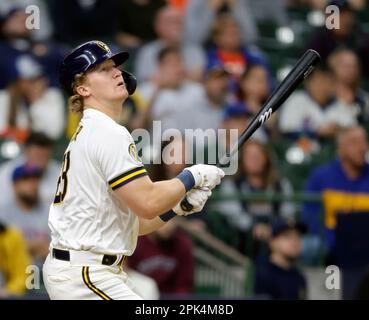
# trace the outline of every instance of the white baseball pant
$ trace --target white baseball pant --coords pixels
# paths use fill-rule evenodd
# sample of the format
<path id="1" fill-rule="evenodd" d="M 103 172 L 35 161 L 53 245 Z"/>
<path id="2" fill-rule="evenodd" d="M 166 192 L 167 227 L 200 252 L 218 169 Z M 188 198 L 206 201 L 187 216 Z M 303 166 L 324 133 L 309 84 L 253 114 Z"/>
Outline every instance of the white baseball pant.
<path id="1" fill-rule="evenodd" d="M 133 291 L 127 284 L 128 279 L 127 275 L 120 266 L 108 266 L 90 262 L 85 264 L 79 259 L 71 259 L 71 261 L 65 261 L 56 259 L 49 254 L 43 266 L 43 277 L 45 286 L 51 300 L 141 300 L 142 298 Z M 95 259 L 89 259 L 90 261 Z"/>

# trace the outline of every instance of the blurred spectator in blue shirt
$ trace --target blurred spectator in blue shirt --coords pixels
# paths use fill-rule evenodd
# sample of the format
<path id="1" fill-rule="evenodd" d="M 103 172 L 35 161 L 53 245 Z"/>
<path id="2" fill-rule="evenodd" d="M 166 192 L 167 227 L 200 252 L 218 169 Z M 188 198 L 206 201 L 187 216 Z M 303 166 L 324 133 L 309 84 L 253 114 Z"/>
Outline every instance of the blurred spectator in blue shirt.
<path id="1" fill-rule="evenodd" d="M 348 214 L 358 212 L 369 212 L 369 165 L 366 160 L 366 155 L 369 149 L 367 135 L 363 128 L 357 126 L 344 129 L 337 134 L 337 159 L 313 170 L 307 181 L 305 191 L 312 193 L 318 193 L 322 195 L 323 199 L 322 204 L 318 203 L 305 203 L 303 209 L 303 220 L 309 227 L 310 232 L 323 240 L 329 254 L 332 255 L 335 248 L 335 231 L 339 215 Z"/>
<path id="2" fill-rule="evenodd" d="M 6 137 L 12 135 L 14 131 L 22 131 L 26 132 L 33 131 L 39 131 L 45 133 L 50 139 L 58 139 L 63 133 L 65 122 L 65 101 L 59 88 L 52 88 L 48 86 L 49 81 L 43 68 L 32 56 L 26 55 L 20 55 L 16 57 L 15 64 L 17 74 L 16 78 L 8 88 L 0 91 L 0 136 Z"/>
<path id="3" fill-rule="evenodd" d="M 258 32 L 252 12 L 251 12 L 249 4 L 247 0 L 189 0 L 185 18 L 185 36 L 187 41 L 201 45 L 205 44 L 211 34 L 211 29 L 212 25 L 220 13 L 227 12 L 235 19 L 240 26 L 241 40 L 243 45 L 254 43 L 258 37 Z"/>
<path id="4" fill-rule="evenodd" d="M 255 282 L 254 293 L 270 299 L 307 299 L 306 281 L 304 275 L 296 268 L 295 264 L 301 252 L 301 236 L 306 230 L 305 226 L 291 222 L 286 222 L 278 219 L 273 225 L 271 238 L 269 242 L 270 254 L 267 260 L 262 258 L 255 264 Z"/>
<path id="5" fill-rule="evenodd" d="M 213 26 L 212 33 L 212 41 L 214 46 L 209 49 L 207 53 L 207 66 L 208 68 L 214 65 L 222 65 L 231 76 L 231 89 L 235 91 L 239 80 L 248 67 L 253 64 L 259 64 L 266 65 L 266 61 L 260 51 L 253 47 L 245 47 L 241 38 L 241 29 L 239 23 L 230 15 L 226 13 L 222 13 L 216 20 Z"/>
<path id="6" fill-rule="evenodd" d="M 0 201 L 0 206 L 8 201 L 13 201 L 15 196 L 12 184 L 12 176 L 14 169 L 25 163 L 41 168 L 43 172 L 40 183 L 39 192 L 40 201 L 46 206 L 50 206 L 55 196 L 55 192 L 57 180 L 60 174 L 60 163 L 57 161 L 52 159 L 54 145 L 52 140 L 48 138 L 45 134 L 37 132 L 31 132 L 25 142 L 22 154 L 15 158 L 1 164 L 0 169 L 0 188 L 1 192 Z"/>
<path id="7" fill-rule="evenodd" d="M 201 47 L 196 45 L 185 43 L 183 37 L 183 14 L 175 8 L 170 6 L 167 6 L 160 9 L 157 13 L 154 23 L 154 28 L 157 35 L 157 39 L 146 44 L 139 51 L 135 63 L 135 74 L 139 81 L 149 80 L 158 75 L 157 73 L 158 67 L 157 61 L 160 50 L 166 47 L 179 47 L 182 54 L 187 77 L 194 80 L 200 80 L 202 76 L 205 63 L 205 56 Z"/>
<path id="8" fill-rule="evenodd" d="M 0 78 L 0 89 L 4 88 L 17 77 L 16 62 L 17 58 L 21 55 L 30 55 L 42 65 L 49 79 L 49 86 L 58 86 L 58 71 L 59 65 L 62 60 L 62 54 L 59 48 L 54 44 L 50 42 L 40 41 L 32 38 L 33 30 L 27 28 L 26 20 L 28 16 L 25 12 L 25 7 L 13 6 L 0 17 L 0 54 L 1 58 L 0 63 L 0 71 L 2 75 Z"/>
<path id="9" fill-rule="evenodd" d="M 338 159 L 332 162 L 315 169 L 311 174 L 306 185 L 306 191 L 322 195 L 322 203 L 305 203 L 303 210 L 303 219 L 308 225 L 312 234 L 304 242 L 309 245 L 305 247 L 303 256 L 312 258 L 320 253 L 325 253 L 325 263 L 339 266 L 343 274 L 342 293 L 344 299 L 352 299 L 364 271 L 369 265 L 368 249 L 369 243 L 367 234 L 369 223 L 369 165 L 366 160 L 366 156 L 369 149 L 367 136 L 365 130 L 360 127 L 351 127 L 340 132 L 337 137 L 337 151 Z M 314 242 L 320 242 L 320 246 L 310 247 Z"/>

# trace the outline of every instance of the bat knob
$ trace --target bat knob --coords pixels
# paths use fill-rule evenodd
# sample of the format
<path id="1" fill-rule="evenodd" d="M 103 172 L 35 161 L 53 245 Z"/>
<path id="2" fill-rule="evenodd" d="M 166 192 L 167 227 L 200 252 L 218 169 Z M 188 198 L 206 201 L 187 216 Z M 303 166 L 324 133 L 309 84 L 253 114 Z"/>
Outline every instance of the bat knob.
<path id="1" fill-rule="evenodd" d="M 186 212 L 190 212 L 193 208 L 193 207 L 189 202 L 187 199 L 188 198 L 184 198 L 181 202 L 180 205 L 182 210 Z"/>

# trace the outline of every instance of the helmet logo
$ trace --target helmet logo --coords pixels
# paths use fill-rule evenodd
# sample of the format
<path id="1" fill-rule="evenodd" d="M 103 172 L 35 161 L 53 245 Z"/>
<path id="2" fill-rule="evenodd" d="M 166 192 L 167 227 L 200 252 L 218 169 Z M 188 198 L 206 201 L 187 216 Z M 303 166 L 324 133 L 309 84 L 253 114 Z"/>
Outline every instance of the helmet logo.
<path id="1" fill-rule="evenodd" d="M 96 41 L 96 43 L 100 48 L 109 53 L 110 53 L 110 49 L 109 48 L 106 44 L 101 41 Z"/>

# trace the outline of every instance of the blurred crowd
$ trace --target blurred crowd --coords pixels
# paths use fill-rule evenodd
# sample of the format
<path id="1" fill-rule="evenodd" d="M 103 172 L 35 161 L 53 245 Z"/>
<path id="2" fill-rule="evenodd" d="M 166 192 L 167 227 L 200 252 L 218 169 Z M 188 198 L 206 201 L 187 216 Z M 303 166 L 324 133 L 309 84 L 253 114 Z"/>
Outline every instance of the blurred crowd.
<path id="1" fill-rule="evenodd" d="M 368 290 L 369 242 L 367 235 L 369 224 L 369 154 L 367 134 L 369 127 L 369 6 L 364 0 L 68 0 L 0 0 L 0 297 L 26 294 L 24 269 L 30 264 L 41 266 L 47 254 L 50 237 L 47 221 L 59 174 L 62 152 L 78 126 L 79 116 L 69 110 L 66 97 L 58 82 L 58 67 L 67 51 L 85 41 L 96 39 L 106 42 L 113 50 L 125 49 L 132 56 L 124 67 L 138 78 L 138 90 L 124 103 L 121 123 L 131 131 L 142 127 L 153 132 L 153 121 L 161 121 L 161 131 L 174 128 L 184 133 L 186 129 L 238 130 L 239 135 L 266 101 L 286 70 L 309 48 L 319 51 L 322 60 L 310 77 L 240 150 L 238 172 L 226 178 L 213 195 L 221 201 L 210 200 L 203 213 L 189 219 L 190 227 L 199 232 L 210 233 L 252 260 L 255 268 L 253 294 L 273 299 L 304 299 L 308 296 L 306 279 L 298 266 L 338 265 L 343 271 L 343 298 L 363 297 Z M 172 222 L 166 228 L 139 239 L 136 253 L 127 261 L 130 271 L 153 278 L 161 295 L 190 295 L 196 292 L 194 246 L 189 236 Z M 185 165 L 185 153 L 175 164 L 148 165 L 152 178 L 158 180 L 175 177 Z M 339 29 L 329 29 L 323 24 L 327 5 L 337 5 Z M 39 10 L 40 26 L 34 29 L 29 27 L 30 14 L 25 8 L 35 4 Z M 217 138 L 207 140 L 206 149 L 216 148 Z M 309 193 L 318 196 L 318 200 L 308 200 Z M 151 298 L 158 297 L 157 289 L 152 289 Z M 164 155 L 167 144 L 159 146 Z M 294 197 L 301 194 L 306 196 L 293 201 Z"/>

